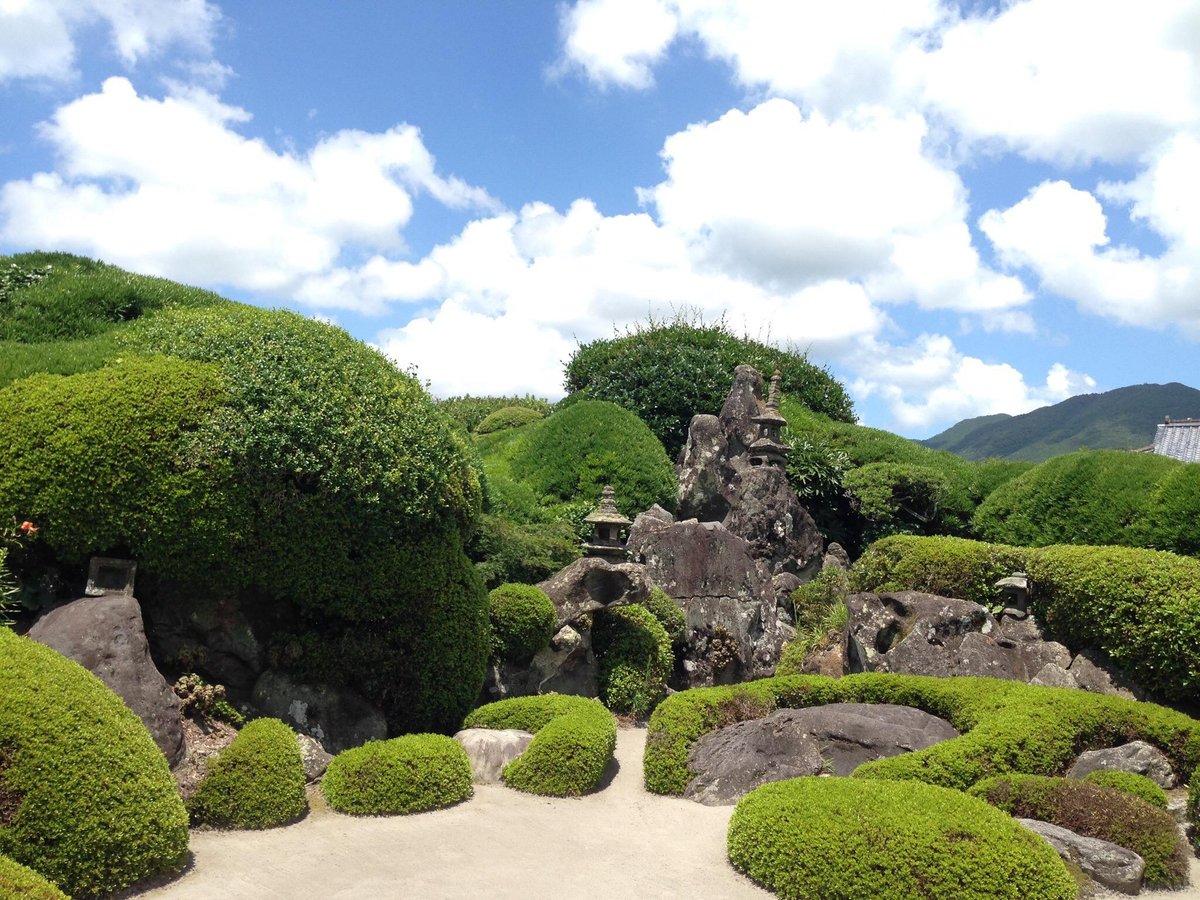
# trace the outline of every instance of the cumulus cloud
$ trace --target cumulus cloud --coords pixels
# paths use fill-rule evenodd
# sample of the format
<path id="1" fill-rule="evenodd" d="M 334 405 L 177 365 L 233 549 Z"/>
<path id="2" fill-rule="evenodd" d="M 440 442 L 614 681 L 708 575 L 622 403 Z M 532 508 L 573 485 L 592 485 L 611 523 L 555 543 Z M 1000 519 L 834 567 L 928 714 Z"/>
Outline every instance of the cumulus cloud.
<path id="1" fill-rule="evenodd" d="M 573 67 L 578 68 L 597 84 L 636 88 L 646 88 L 653 84 L 652 65 L 662 58 L 677 32 L 677 21 L 670 4 L 664 0 L 579 0 L 574 6 L 563 9 L 560 27 L 564 55 L 554 71 L 559 74 Z"/>
<path id="2" fill-rule="evenodd" d="M 156 0 L 3 0 L 0 4 L 0 83 L 14 79 L 39 79 L 62 80 L 72 76 L 77 55 L 76 33 L 83 28 L 100 24 L 107 28 L 113 50 L 128 67 L 171 46 L 181 46 L 200 54 L 209 54 L 214 31 L 221 17 L 218 8 L 205 0 L 175 0 L 169 4 Z"/>
<path id="3" fill-rule="evenodd" d="M 250 115 L 199 89 L 161 99 L 138 95 L 128 80 L 118 77 L 106 80 L 101 90 L 62 106 L 42 130 L 59 159 L 58 169 L 6 184 L 0 192 L 0 237 L 18 244 L 77 250 L 148 273 L 286 295 L 301 292 L 307 278 L 328 275 L 346 247 L 403 251 L 402 229 L 412 217 L 414 192 L 425 192 L 450 207 L 493 207 L 486 192 L 440 174 L 416 127 L 400 125 L 380 134 L 345 130 L 326 137 L 305 154 L 275 151 L 260 140 L 245 138 L 235 128 Z"/>

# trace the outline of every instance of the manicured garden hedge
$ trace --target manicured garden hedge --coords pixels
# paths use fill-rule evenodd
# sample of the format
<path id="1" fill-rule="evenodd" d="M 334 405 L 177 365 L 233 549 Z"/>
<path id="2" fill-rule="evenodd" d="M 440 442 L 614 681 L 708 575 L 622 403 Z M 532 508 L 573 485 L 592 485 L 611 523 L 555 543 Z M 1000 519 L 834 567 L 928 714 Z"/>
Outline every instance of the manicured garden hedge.
<path id="1" fill-rule="evenodd" d="M 536 409 L 523 406 L 510 406 L 499 409 L 485 417 L 475 428 L 475 434 L 484 435 L 510 428 L 519 427 L 544 418 L 544 413 Z"/>
<path id="2" fill-rule="evenodd" d="M 660 588 L 654 587 L 646 599 L 642 601 L 640 605 L 647 609 L 660 623 L 673 644 L 680 642 L 684 639 L 686 630 L 686 616 L 681 606 Z"/>
<path id="3" fill-rule="evenodd" d="M 187 804 L 193 822 L 224 828 L 259 829 L 287 824 L 303 816 L 307 809 L 303 763 L 295 734 L 289 726 L 277 719 L 257 719 L 247 724 L 228 747 L 208 763 L 207 774 Z"/>
<path id="4" fill-rule="evenodd" d="M 346 813 L 364 815 L 408 814 L 445 807 L 469 798 L 473 795 L 471 764 L 465 751 L 453 738 L 435 734 L 414 734 L 383 741 L 373 741 L 341 752 L 331 761 L 321 782 L 321 789 L 331 808 Z"/>
<path id="5" fill-rule="evenodd" d="M 119 891 L 144 879 L 180 870 L 187 860 L 188 819 L 166 761 L 137 716 L 93 674 L 49 648 L 0 627 L 0 797 L 16 807 L 0 826 L 0 852 L 39 873 L 73 896 L 88 897 Z"/>
<path id="6" fill-rule="evenodd" d="M 644 761 L 646 789 L 660 794 L 680 794 L 695 774 L 688 769 L 688 748 L 702 735 L 741 720 L 759 718 L 778 708 L 798 708 L 836 702 L 890 703 L 915 707 L 950 721 L 963 735 L 924 750 L 862 764 L 853 775 L 886 780 L 917 780 L 963 790 L 989 776 L 1008 773 L 1057 774 L 1065 770 L 1080 750 L 1119 745 L 1138 738 L 1153 744 L 1169 756 L 1177 772 L 1187 778 L 1200 763 L 1200 722 L 1164 707 L 1069 689 L 1056 689 L 986 678 L 940 678 L 865 672 L 836 679 L 819 676 L 780 676 L 734 686 L 694 689 L 670 695 L 650 718 Z"/>
<path id="7" fill-rule="evenodd" d="M 527 663 L 540 649 L 547 646 L 554 633 L 557 614 L 553 601 L 538 587 L 525 584 L 502 584 L 489 593 L 489 612 L 493 638 L 493 653 L 497 658 L 517 664 Z"/>
<path id="8" fill-rule="evenodd" d="M 1002 601 L 1002 593 L 993 586 L 999 580 L 1025 568 L 1029 553 L 1026 549 L 947 536 L 931 537 L 899 535 L 882 539 L 872 544 L 854 564 L 851 577 L 851 588 L 856 591 L 885 592 L 907 590 L 918 590 L 943 596 L 967 600 L 991 607 Z"/>
<path id="9" fill-rule="evenodd" d="M 483 396 L 459 395 L 436 401 L 437 407 L 468 432 L 474 432 L 482 421 L 498 410 L 514 407 L 522 407 L 534 410 L 545 416 L 550 414 L 553 407 L 547 400 L 530 395 L 520 396 Z"/>
<path id="10" fill-rule="evenodd" d="M 899 783 L 857 779 L 804 777 L 766 784 L 741 798 L 729 823 L 728 856 L 735 867 L 784 898 L 834 900 L 907 900 L 917 897 L 933 900 L 989 900 L 999 897 L 1074 900 L 1078 891 L 1062 860 L 1046 841 L 1016 823 L 1011 817 L 959 791 L 911 782 Z"/>
<path id="11" fill-rule="evenodd" d="M 1122 791 L 1143 800 L 1152 805 L 1164 810 L 1168 808 L 1168 798 L 1163 788 L 1146 776 L 1131 772 L 1105 769 L 1097 769 L 1087 774 L 1082 780 L 1099 786 Z"/>
<path id="12" fill-rule="evenodd" d="M 18 863 L 6 856 L 0 854 L 0 896 L 8 900 L 70 900 L 56 886 L 31 869 Z"/>
<path id="13" fill-rule="evenodd" d="M 513 698 L 485 705 L 468 714 L 462 728 L 520 729 L 534 733 L 534 738 L 521 756 L 507 765 L 502 775 L 507 785 L 526 792 L 551 796 L 577 796 L 595 789 L 612 759 L 616 741 L 616 723 L 611 713 L 598 700 L 550 693 L 543 695 Z"/>
<path id="14" fill-rule="evenodd" d="M 646 717 L 666 694 L 666 683 L 672 672 L 674 663 L 671 639 L 658 619 L 644 606 L 633 604 L 599 610 L 594 614 L 593 647 L 600 664 L 600 692 L 605 705 L 614 712 Z"/>
<path id="15" fill-rule="evenodd" d="M 1169 813 L 1122 791 L 1079 780 L 1031 775 L 1006 775 L 987 779 L 972 787 L 970 793 L 1014 816 L 1049 822 L 1085 836 L 1107 841 L 1136 852 L 1145 862 L 1144 881 L 1149 886 L 1181 887 L 1188 883 L 1189 854 L 1173 817 Z"/>

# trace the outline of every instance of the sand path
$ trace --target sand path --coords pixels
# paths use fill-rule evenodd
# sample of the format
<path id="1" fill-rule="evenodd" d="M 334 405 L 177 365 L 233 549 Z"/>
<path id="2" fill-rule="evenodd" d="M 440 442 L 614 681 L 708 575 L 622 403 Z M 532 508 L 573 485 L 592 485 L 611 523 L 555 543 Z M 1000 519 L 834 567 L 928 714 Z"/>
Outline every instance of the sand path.
<path id="1" fill-rule="evenodd" d="M 687 800 L 651 795 L 642 787 L 641 768 L 646 729 L 619 729 L 615 764 L 602 791 L 580 799 L 549 799 L 521 793 L 498 785 L 476 786 L 474 798 L 453 808 L 413 816 L 349 817 L 325 809 L 318 792 L 309 793 L 314 808 L 303 821 L 287 827 L 256 832 L 192 831 L 193 865 L 177 880 L 135 896 L 149 900 L 271 900 L 376 898 L 498 898 L 605 898 L 757 898 L 774 896 L 734 871 L 725 858 L 725 835 L 732 807 L 705 807 Z M 1141 900 L 1200 900 L 1200 861 L 1192 859 L 1192 887 L 1181 892 L 1142 892 Z"/>

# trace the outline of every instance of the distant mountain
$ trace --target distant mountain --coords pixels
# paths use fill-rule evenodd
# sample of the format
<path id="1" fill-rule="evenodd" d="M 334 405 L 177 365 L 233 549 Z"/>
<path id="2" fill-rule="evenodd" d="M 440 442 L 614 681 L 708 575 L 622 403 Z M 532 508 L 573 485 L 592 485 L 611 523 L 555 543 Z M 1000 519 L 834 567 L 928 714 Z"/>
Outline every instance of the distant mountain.
<path id="1" fill-rule="evenodd" d="M 1157 425 L 1167 416 L 1174 418 L 1200 418 L 1200 390 L 1178 383 L 1164 385 L 1148 384 L 1125 387 L 1102 393 L 1074 396 L 1060 403 L 1015 416 L 1000 414 L 967 419 L 920 443 L 932 448 L 946 450 L 969 459 L 1001 458 L 1039 462 L 1053 456 L 1082 449 L 1134 449 L 1152 444 Z"/>

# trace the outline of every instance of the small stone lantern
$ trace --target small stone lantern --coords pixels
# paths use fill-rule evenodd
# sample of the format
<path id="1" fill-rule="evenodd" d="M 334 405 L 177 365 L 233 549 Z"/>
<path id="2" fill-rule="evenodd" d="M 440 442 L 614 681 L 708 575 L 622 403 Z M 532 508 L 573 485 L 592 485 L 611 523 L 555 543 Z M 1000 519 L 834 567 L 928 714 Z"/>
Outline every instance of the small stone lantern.
<path id="1" fill-rule="evenodd" d="M 631 525 L 631 521 L 622 515 L 615 505 L 613 488 L 607 484 L 602 492 L 601 500 L 597 508 L 585 518 L 584 522 L 592 525 L 592 537 L 583 546 L 584 556 L 604 558 L 609 561 L 618 563 L 626 561 L 626 550 L 621 535 L 622 529 Z"/>
<path id="2" fill-rule="evenodd" d="M 780 396 L 779 385 L 782 375 L 777 368 L 772 375 L 768 397 L 764 410 L 750 419 L 759 426 L 760 436 L 749 448 L 751 466 L 773 466 L 781 469 L 786 467 L 788 448 L 783 444 L 780 432 L 783 427 L 787 425 L 787 421 L 779 412 Z"/>

